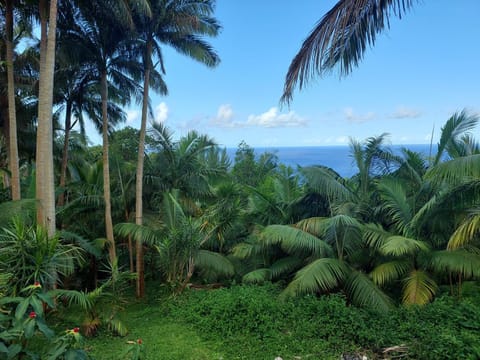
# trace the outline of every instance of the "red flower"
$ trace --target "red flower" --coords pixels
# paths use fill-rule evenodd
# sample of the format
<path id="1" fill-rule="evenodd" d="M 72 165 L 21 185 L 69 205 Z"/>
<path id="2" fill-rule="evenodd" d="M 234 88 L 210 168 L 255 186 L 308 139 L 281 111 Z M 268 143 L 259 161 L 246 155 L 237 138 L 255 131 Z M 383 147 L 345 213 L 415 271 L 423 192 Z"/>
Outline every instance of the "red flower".
<path id="1" fill-rule="evenodd" d="M 33 319 L 36 318 L 37 314 L 36 316 L 36 313 L 33 311 L 29 313 L 29 318 Z"/>
<path id="2" fill-rule="evenodd" d="M 35 281 L 33 287 L 37 288 L 41 288 L 41 283 L 39 281 Z"/>
<path id="3" fill-rule="evenodd" d="M 80 330 L 79 327 L 75 327 L 74 329 L 73 327 L 73 332 L 75 333 L 79 333 Z"/>
<path id="4" fill-rule="evenodd" d="M 140 346 L 143 342 L 142 339 L 137 339 L 137 342 Z"/>

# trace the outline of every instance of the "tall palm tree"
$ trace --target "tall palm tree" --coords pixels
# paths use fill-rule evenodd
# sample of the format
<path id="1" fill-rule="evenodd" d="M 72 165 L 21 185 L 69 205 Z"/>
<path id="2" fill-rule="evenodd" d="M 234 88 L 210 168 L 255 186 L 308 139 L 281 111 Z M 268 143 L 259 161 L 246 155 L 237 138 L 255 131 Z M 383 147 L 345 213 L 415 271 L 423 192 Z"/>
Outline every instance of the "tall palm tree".
<path id="1" fill-rule="evenodd" d="M 389 20 L 392 15 L 400 18 L 419 0 L 339 0 L 319 21 L 303 43 L 299 51 L 292 61 L 287 73 L 281 102 L 288 103 L 292 100 L 294 88 L 298 85 L 301 90 L 315 76 L 321 77 L 339 65 L 341 75 L 348 75 L 353 68 L 357 66 L 362 59 L 367 47 L 375 44 L 377 34 L 390 26 Z"/>
<path id="2" fill-rule="evenodd" d="M 9 129 L 9 168 L 11 175 L 11 184 L 12 200 L 20 200 L 20 185 L 19 162 L 18 154 L 17 131 L 17 127 L 15 103 L 14 74 L 14 56 L 13 41 L 14 19 L 14 4 L 13 0 L 5 0 L 5 33 L 6 53 L 7 75 L 8 99 Z"/>
<path id="3" fill-rule="evenodd" d="M 75 45 L 70 51 L 83 54 L 83 56 L 90 63 L 99 83 L 99 89 L 102 107 L 102 115 L 103 171 L 106 239 L 109 243 L 109 249 L 110 259 L 113 264 L 116 260 L 116 253 L 113 229 L 110 186 L 109 151 L 108 131 L 109 127 L 108 104 L 112 89 L 109 85 L 109 81 L 120 91 L 130 94 L 134 98 L 139 96 L 141 89 L 137 82 L 141 73 L 141 69 L 128 43 L 129 29 L 126 25 L 119 23 L 117 18 L 110 18 L 111 11 L 115 14 L 120 10 L 116 7 L 107 9 L 103 1 L 89 1 L 82 2 L 76 16 L 78 22 L 64 35 Z"/>
<path id="4" fill-rule="evenodd" d="M 144 77 L 142 112 L 136 178 L 136 206 L 135 217 L 137 225 L 142 225 L 143 217 L 143 179 L 146 124 L 148 112 L 149 90 L 151 86 L 162 94 L 166 94 L 167 88 L 161 77 L 157 83 L 152 83 L 151 74 L 155 66 L 153 62 L 154 58 L 158 59 L 157 64 L 161 65 L 162 72 L 164 72 L 164 66 L 161 45 L 165 44 L 170 46 L 179 52 L 188 56 L 208 66 L 216 66 L 219 62 L 219 58 L 210 46 L 202 40 L 200 36 L 214 36 L 218 34 L 219 26 L 216 20 L 211 16 L 214 10 L 214 0 L 202 1 L 194 0 L 184 1 L 172 0 L 150 0 L 151 16 L 139 16 L 136 26 L 140 34 Z M 137 255 L 137 296 L 143 297 L 144 293 L 142 244 L 138 242 L 136 247 Z"/>
<path id="5" fill-rule="evenodd" d="M 36 159 L 36 197 L 39 202 L 37 210 L 37 223 L 47 228 L 49 237 L 54 235 L 56 229 L 55 210 L 54 173 L 53 166 L 53 129 L 52 118 L 53 96 L 53 88 L 55 57 L 56 31 L 57 17 L 57 0 L 51 0 L 49 4 L 47 0 L 39 0 L 40 21 L 41 27 L 40 60 L 40 69 L 38 111 L 37 144 Z"/>

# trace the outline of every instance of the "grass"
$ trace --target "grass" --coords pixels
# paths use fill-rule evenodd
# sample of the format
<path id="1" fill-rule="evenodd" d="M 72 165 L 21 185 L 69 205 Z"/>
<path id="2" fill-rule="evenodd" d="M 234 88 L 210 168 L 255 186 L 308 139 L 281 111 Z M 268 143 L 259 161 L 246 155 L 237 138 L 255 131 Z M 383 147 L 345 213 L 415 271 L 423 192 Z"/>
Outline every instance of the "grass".
<path id="1" fill-rule="evenodd" d="M 117 360 L 125 358 L 130 345 L 126 342 L 141 339 L 145 349 L 146 359 L 179 360 L 211 360 L 224 358 L 215 348 L 214 344 L 200 338 L 194 329 L 185 324 L 178 323 L 166 316 L 163 307 L 159 305 L 138 302 L 128 306 L 123 315 L 123 321 L 129 330 L 129 334 L 125 337 L 112 336 L 107 330 L 100 331 L 99 335 L 88 340 L 87 345 L 90 353 L 98 360 Z"/>

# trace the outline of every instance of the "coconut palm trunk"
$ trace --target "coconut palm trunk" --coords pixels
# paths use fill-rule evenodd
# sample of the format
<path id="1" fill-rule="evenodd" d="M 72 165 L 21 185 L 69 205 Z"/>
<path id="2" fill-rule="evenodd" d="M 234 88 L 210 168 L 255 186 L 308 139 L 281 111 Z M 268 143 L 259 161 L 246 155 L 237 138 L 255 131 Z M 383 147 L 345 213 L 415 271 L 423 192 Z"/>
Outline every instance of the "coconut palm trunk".
<path id="1" fill-rule="evenodd" d="M 113 231 L 113 225 L 111 211 L 110 175 L 109 168 L 109 150 L 108 127 L 108 115 L 107 111 L 108 105 L 108 94 L 107 71 L 103 70 L 101 77 L 101 91 L 102 111 L 103 131 L 102 129 L 103 141 L 103 174 L 104 192 L 105 214 L 105 222 L 106 236 L 109 247 L 109 255 L 112 266 L 115 262 L 116 258 L 116 252 Z"/>
<path id="2" fill-rule="evenodd" d="M 21 196 L 20 191 L 19 160 L 18 155 L 17 132 L 15 100 L 14 81 L 14 67 L 13 44 L 13 0 L 7 0 L 5 9 L 6 43 L 7 82 L 8 110 L 9 127 L 8 148 L 9 146 L 8 157 L 9 168 L 11 175 L 11 179 L 10 183 L 12 200 L 20 200 Z"/>
<path id="3" fill-rule="evenodd" d="M 37 210 L 37 223 L 46 227 L 49 236 L 53 236 L 56 227 L 55 218 L 54 170 L 53 169 L 53 130 L 52 117 L 53 89 L 55 54 L 56 31 L 57 9 L 57 0 L 51 0 L 49 8 L 46 0 L 40 0 L 39 4 L 41 20 L 41 49 L 38 110 L 37 146 L 36 151 L 36 197 L 38 201 Z M 48 20 L 48 30 L 47 27 L 47 8 L 49 13 Z"/>
<path id="4" fill-rule="evenodd" d="M 65 191 L 64 191 L 66 183 L 66 171 L 67 173 L 69 143 L 70 133 L 72 125 L 71 126 L 72 103 L 68 102 L 66 106 L 65 125 L 65 132 L 63 150 L 61 167 L 61 171 L 59 185 L 62 190 L 61 194 L 59 196 L 57 204 L 59 206 L 63 206 L 65 202 Z"/>
<path id="5" fill-rule="evenodd" d="M 146 46 L 146 52 L 144 62 L 144 78 L 143 95 L 142 112 L 140 133 L 138 155 L 136 177 L 136 210 L 135 217 L 137 225 L 143 225 L 143 177 L 144 167 L 146 126 L 148 110 L 149 88 L 149 81 L 151 69 L 152 43 L 149 39 Z M 136 268 L 137 272 L 136 293 L 137 297 L 142 298 L 144 295 L 145 290 L 144 271 L 143 246 L 141 241 L 137 239 L 136 246 Z"/>

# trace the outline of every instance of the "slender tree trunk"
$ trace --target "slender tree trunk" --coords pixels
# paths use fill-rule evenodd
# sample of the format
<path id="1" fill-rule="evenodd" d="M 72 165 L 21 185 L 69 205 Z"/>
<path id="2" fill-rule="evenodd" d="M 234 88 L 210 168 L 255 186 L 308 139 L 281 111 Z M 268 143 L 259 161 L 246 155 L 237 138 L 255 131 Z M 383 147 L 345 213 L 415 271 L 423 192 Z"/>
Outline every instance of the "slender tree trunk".
<path id="1" fill-rule="evenodd" d="M 6 53 L 8 93 L 9 132 L 8 145 L 9 149 L 8 154 L 8 160 L 11 177 L 11 186 L 12 200 L 20 200 L 21 196 L 20 191 L 19 160 L 18 155 L 17 132 L 14 83 L 14 67 L 13 44 L 13 0 L 6 0 L 6 17 L 5 21 L 6 31 Z"/>
<path id="2" fill-rule="evenodd" d="M 116 253 L 115 242 L 113 232 L 113 225 L 111 211 L 110 175 L 109 168 L 109 151 L 108 128 L 108 115 L 107 111 L 108 103 L 108 92 L 107 73 L 105 69 L 101 76 L 101 88 L 102 110 L 103 130 L 102 128 L 103 140 L 103 174 L 104 192 L 105 214 L 105 219 L 106 237 L 109 244 L 109 255 L 111 264 L 114 265 L 116 261 Z"/>
<path id="3" fill-rule="evenodd" d="M 63 206 L 65 202 L 65 194 L 66 176 L 68 161 L 69 139 L 71 128 L 71 123 L 72 103 L 67 101 L 65 120 L 65 131 L 63 151 L 62 158 L 60 180 L 59 185 L 62 190 L 59 197 L 57 204 L 59 206 Z"/>
<path id="4" fill-rule="evenodd" d="M 46 0 L 39 0 L 41 20 L 41 51 L 40 68 L 38 117 L 37 138 L 36 161 L 36 183 L 37 199 L 39 203 L 37 206 L 37 222 L 47 228 L 49 236 L 53 236 L 56 228 L 55 217 L 54 171 L 53 168 L 53 130 L 52 117 L 53 89 L 55 54 L 56 30 L 57 8 L 57 0 L 50 0 L 48 31 L 46 17 L 48 7 Z"/>
<path id="5" fill-rule="evenodd" d="M 148 40 L 144 62 L 144 79 L 143 98 L 141 123 L 139 144 L 137 165 L 136 178 L 136 206 L 135 219 L 137 225 L 143 225 L 143 180 L 145 148 L 145 137 L 148 108 L 149 90 L 149 80 L 151 68 L 151 63 L 152 43 Z M 145 291 L 144 257 L 143 250 L 143 245 L 141 241 L 137 239 L 136 246 L 136 264 L 137 278 L 136 295 L 140 298 L 144 297 Z"/>

